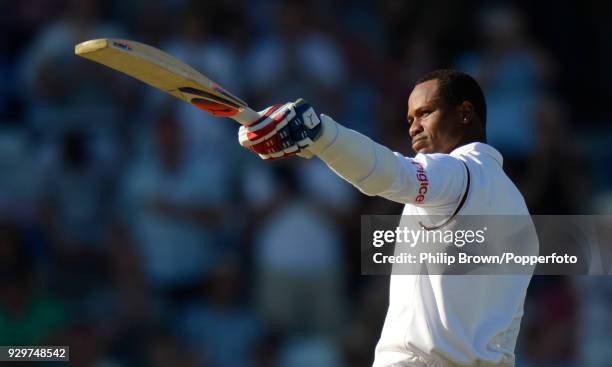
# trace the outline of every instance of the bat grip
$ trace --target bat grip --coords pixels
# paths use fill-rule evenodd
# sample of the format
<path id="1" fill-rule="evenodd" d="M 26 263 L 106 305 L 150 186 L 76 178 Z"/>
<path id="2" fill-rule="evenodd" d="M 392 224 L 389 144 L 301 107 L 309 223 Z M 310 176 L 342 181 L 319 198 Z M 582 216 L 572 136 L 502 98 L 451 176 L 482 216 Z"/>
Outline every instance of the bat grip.
<path id="1" fill-rule="evenodd" d="M 244 107 L 244 108 L 239 111 L 241 112 L 239 112 L 233 116 L 231 118 L 236 121 L 242 125 L 247 125 L 252 123 L 258 120 L 261 116 L 255 111 L 248 107 Z"/>

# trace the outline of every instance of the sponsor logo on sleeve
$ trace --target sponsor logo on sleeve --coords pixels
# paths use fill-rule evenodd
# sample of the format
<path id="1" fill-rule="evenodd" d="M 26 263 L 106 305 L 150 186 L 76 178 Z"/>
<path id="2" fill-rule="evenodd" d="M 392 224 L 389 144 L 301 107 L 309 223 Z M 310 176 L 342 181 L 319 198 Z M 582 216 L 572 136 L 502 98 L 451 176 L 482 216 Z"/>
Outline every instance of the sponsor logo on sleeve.
<path id="1" fill-rule="evenodd" d="M 417 191 L 417 195 L 415 198 L 415 203 L 423 203 L 425 199 L 428 189 L 429 182 L 427 174 L 422 164 L 419 162 L 412 160 L 411 163 L 416 166 L 416 178 L 419 184 Z"/>

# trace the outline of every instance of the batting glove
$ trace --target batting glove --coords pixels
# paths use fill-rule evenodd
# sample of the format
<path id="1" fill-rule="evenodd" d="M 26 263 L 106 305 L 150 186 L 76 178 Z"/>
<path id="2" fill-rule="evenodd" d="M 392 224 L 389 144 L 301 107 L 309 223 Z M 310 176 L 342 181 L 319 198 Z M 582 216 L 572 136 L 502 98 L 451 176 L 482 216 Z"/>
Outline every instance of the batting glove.
<path id="1" fill-rule="evenodd" d="M 305 100 L 299 99 L 295 102 L 291 102 L 281 105 L 274 105 L 260 112 L 261 118 L 253 123 L 240 128 L 238 136 L 241 146 L 253 151 L 263 159 L 279 159 L 297 155 L 304 157 L 313 156 L 306 149 L 321 135 L 322 127 L 320 121 L 313 108 Z"/>

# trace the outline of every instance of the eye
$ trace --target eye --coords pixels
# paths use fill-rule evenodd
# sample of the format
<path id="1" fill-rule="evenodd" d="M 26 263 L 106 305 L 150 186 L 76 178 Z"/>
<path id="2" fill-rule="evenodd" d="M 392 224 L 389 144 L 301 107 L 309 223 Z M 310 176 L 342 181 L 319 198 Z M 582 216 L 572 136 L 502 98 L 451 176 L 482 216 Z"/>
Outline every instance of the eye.
<path id="1" fill-rule="evenodd" d="M 411 117 L 410 116 L 407 120 L 409 126 L 412 125 L 414 119 Z"/>

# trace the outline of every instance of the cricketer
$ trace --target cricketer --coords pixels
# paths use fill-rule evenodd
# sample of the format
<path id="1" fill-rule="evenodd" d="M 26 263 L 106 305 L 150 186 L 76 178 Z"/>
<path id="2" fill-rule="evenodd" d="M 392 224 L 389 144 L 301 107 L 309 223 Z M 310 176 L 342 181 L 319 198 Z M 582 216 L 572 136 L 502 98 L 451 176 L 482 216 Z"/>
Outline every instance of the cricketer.
<path id="1" fill-rule="evenodd" d="M 238 134 L 240 144 L 265 159 L 277 159 L 295 155 L 306 157 L 314 155 L 321 159 L 335 172 L 367 195 L 379 196 L 404 204 L 403 215 L 432 215 L 452 217 L 458 215 L 530 215 L 522 195 L 503 171 L 501 154 L 486 142 L 486 103 L 482 90 L 475 80 L 467 74 L 453 70 L 436 70 L 418 80 L 408 99 L 407 121 L 413 150 L 418 153 L 412 158 L 396 153 L 357 132 L 344 127 L 326 115 L 317 116 L 312 107 L 303 100 L 270 107 L 262 111 L 258 120 L 241 127 Z M 526 292 L 531 274 L 514 276 L 456 275 L 391 275 L 389 306 L 380 338 L 375 349 L 374 367 L 409 366 L 513 366 L 515 362 L 514 351 L 521 320 Z"/>

